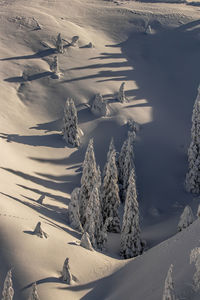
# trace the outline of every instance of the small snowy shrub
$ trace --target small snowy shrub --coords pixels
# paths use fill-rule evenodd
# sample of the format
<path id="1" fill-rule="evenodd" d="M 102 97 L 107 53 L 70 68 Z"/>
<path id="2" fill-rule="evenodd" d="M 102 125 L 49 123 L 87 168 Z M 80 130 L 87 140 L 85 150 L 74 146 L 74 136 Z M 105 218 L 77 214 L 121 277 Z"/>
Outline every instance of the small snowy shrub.
<path id="1" fill-rule="evenodd" d="M 72 280 L 72 275 L 70 271 L 69 262 L 69 258 L 66 258 L 66 259 L 63 266 L 62 274 L 62 278 L 65 283 L 70 284 L 71 284 Z"/>
<path id="2" fill-rule="evenodd" d="M 53 74 L 59 78 L 59 71 L 58 60 L 58 56 L 54 56 L 53 61 L 50 66 L 50 70 L 54 73 Z"/>
<path id="3" fill-rule="evenodd" d="M 12 284 L 13 286 L 12 279 L 12 270 L 9 270 L 7 274 L 5 279 L 2 293 L 2 297 L 1 300 L 12 300 L 14 295 L 14 290 Z"/>
<path id="4" fill-rule="evenodd" d="M 91 110 L 94 115 L 101 116 L 106 116 L 108 114 L 108 110 L 106 102 L 104 101 L 102 96 L 99 94 L 98 93 L 95 97 L 95 98 L 91 106 Z"/>
<path id="5" fill-rule="evenodd" d="M 81 246 L 87 249 L 88 250 L 92 251 L 94 250 L 90 241 L 90 238 L 88 233 L 86 232 L 84 232 L 81 239 L 80 246 Z"/>
<path id="6" fill-rule="evenodd" d="M 39 237 L 42 238 L 47 238 L 48 237 L 47 233 L 44 232 L 41 227 L 41 222 L 38 222 L 35 228 L 33 233 Z"/>
<path id="7" fill-rule="evenodd" d="M 194 222 L 194 218 L 193 213 L 191 207 L 187 205 L 184 209 L 183 213 L 181 214 L 179 223 L 178 224 L 178 231 L 180 231 L 187 227 Z"/>
<path id="8" fill-rule="evenodd" d="M 148 24 L 145 30 L 145 33 L 149 35 L 152 34 L 152 30 L 150 25 Z"/>
<path id="9" fill-rule="evenodd" d="M 79 39 L 79 36 L 73 36 L 72 39 L 71 46 L 76 46 L 77 43 Z"/>
<path id="10" fill-rule="evenodd" d="M 63 137 L 64 138 L 66 142 L 75 147 L 78 147 L 80 144 L 80 132 L 78 128 L 78 123 L 77 112 L 73 99 L 69 98 L 68 98 L 65 105 L 63 121 L 63 127 L 62 131 Z"/>
<path id="11" fill-rule="evenodd" d="M 164 289 L 162 300 L 178 300 L 175 295 L 174 287 L 174 283 L 172 277 L 173 266 L 172 263 L 168 271 L 167 276 L 165 280 Z"/>

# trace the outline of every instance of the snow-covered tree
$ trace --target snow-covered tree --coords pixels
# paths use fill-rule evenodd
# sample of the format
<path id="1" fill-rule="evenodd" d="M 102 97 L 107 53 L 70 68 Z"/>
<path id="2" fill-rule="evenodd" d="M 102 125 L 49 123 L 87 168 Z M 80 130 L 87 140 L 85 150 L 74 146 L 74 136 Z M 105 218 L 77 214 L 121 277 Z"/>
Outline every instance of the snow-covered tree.
<path id="1" fill-rule="evenodd" d="M 102 210 L 103 220 L 104 224 L 107 218 L 111 218 L 111 221 L 108 226 L 108 231 L 113 232 L 120 232 L 120 226 L 119 211 L 118 213 L 120 202 L 119 194 L 118 181 L 118 174 L 116 164 L 116 153 L 114 150 L 110 155 L 109 160 L 107 164 L 106 172 L 103 181 L 102 188 L 101 193 L 102 191 Z"/>
<path id="2" fill-rule="evenodd" d="M 37 290 L 37 286 L 35 282 L 32 286 L 30 295 L 28 299 L 29 300 L 40 300 Z"/>
<path id="3" fill-rule="evenodd" d="M 58 53 L 63 53 L 64 49 L 63 51 L 63 44 L 62 40 L 61 33 L 59 33 L 56 40 L 56 49 Z"/>
<path id="4" fill-rule="evenodd" d="M 59 69 L 58 60 L 58 56 L 56 56 L 58 55 L 54 56 L 53 60 L 50 66 L 50 70 L 55 74 L 53 75 L 59 76 Z"/>
<path id="5" fill-rule="evenodd" d="M 89 234 L 86 232 L 84 232 L 81 239 L 80 246 L 81 246 L 87 249 L 88 250 L 93 251 L 93 248 L 91 243 L 90 240 Z"/>
<path id="6" fill-rule="evenodd" d="M 179 223 L 178 224 L 178 231 L 180 231 L 187 227 L 194 222 L 194 217 L 191 207 L 187 205 L 184 209 L 183 213 L 181 214 Z"/>
<path id="7" fill-rule="evenodd" d="M 186 175 L 186 179 L 185 183 L 186 189 L 189 192 L 198 194 L 199 192 L 200 194 L 200 86 L 199 84 L 198 90 L 198 94 L 195 102 L 194 105 L 192 117 L 191 141 L 188 151 L 188 157 L 189 169 L 187 174 Z"/>
<path id="8" fill-rule="evenodd" d="M 1 300 L 12 300 L 14 295 L 14 292 L 12 280 L 12 270 L 9 270 L 7 274 L 5 279 L 2 293 L 2 297 Z"/>
<path id="9" fill-rule="evenodd" d="M 98 248 L 98 244 L 100 232 L 102 227 L 102 221 L 103 223 L 101 208 L 99 193 L 98 187 L 94 186 L 87 205 L 85 215 L 85 220 L 84 229 L 89 235 L 91 243 L 94 248 Z"/>
<path id="10" fill-rule="evenodd" d="M 135 173 L 134 169 L 132 169 L 129 180 L 128 190 L 127 191 L 124 210 L 123 220 L 121 234 L 121 248 L 120 253 L 122 257 L 127 259 L 128 258 L 134 257 L 141 254 L 143 251 L 143 244 L 141 240 L 140 236 L 139 213 L 139 207 L 137 199 L 137 194 L 135 178 Z"/>
<path id="11" fill-rule="evenodd" d="M 97 172 L 96 162 L 94 152 L 93 144 L 93 140 L 92 138 L 89 142 L 86 152 L 85 157 L 83 164 L 83 168 L 81 180 L 80 198 L 79 202 L 80 204 L 79 208 L 80 218 L 82 226 L 84 226 L 85 222 L 85 214 L 87 205 L 91 194 L 97 180 L 98 173 Z"/>
<path id="12" fill-rule="evenodd" d="M 63 267 L 62 273 L 62 277 L 63 281 L 67 283 L 67 284 L 71 284 L 72 280 L 72 275 L 70 271 L 69 263 L 69 259 L 68 256 L 65 260 Z"/>
<path id="13" fill-rule="evenodd" d="M 70 225 L 74 228 L 82 232 L 83 232 L 83 229 L 80 221 L 79 206 L 80 188 L 76 188 L 72 191 L 71 198 L 68 208 L 68 214 Z"/>
<path id="14" fill-rule="evenodd" d="M 69 98 L 68 98 L 65 105 L 63 123 L 63 127 L 62 131 L 63 137 L 67 143 L 71 144 L 72 146 L 77 147 L 80 145 L 80 136 L 78 127 L 78 123 L 77 112 L 73 99 Z"/>
<path id="15" fill-rule="evenodd" d="M 114 141 L 112 137 L 109 145 L 109 148 L 107 154 L 107 158 L 106 163 L 104 167 L 103 173 L 103 177 L 105 177 L 106 172 L 108 164 L 108 162 L 110 158 L 111 153 L 112 153 L 114 150 L 116 154 L 115 146 L 114 145 Z"/>
<path id="16" fill-rule="evenodd" d="M 128 182 L 130 175 L 131 171 L 134 167 L 134 163 L 133 158 L 134 158 L 133 147 L 134 134 L 133 132 L 129 132 L 128 139 L 124 142 L 119 156 L 118 163 L 119 180 L 120 194 L 122 201 L 125 201 L 127 188 L 128 188 Z"/>
<path id="17" fill-rule="evenodd" d="M 118 98 L 119 102 L 124 103 L 128 101 L 125 95 L 124 86 L 125 86 L 125 82 L 122 82 L 121 86 L 120 86 L 118 94 Z"/>
<path id="18" fill-rule="evenodd" d="M 192 250 L 190 254 L 190 264 L 193 263 L 195 264 L 196 271 L 193 277 L 194 287 L 195 291 L 196 291 L 200 290 L 200 248 L 198 247 L 197 247 L 193 249 Z"/>
<path id="19" fill-rule="evenodd" d="M 42 238 L 48 238 L 48 234 L 44 232 L 42 228 L 41 227 L 41 222 L 38 222 L 35 228 L 33 233 L 39 237 Z"/>
<path id="20" fill-rule="evenodd" d="M 95 97 L 95 98 L 91 106 L 91 110 L 94 115 L 101 116 L 106 116 L 108 113 L 107 103 L 104 101 L 102 95 L 98 94 Z"/>
<path id="21" fill-rule="evenodd" d="M 167 276 L 165 280 L 164 289 L 162 300 L 178 300 L 175 295 L 174 286 L 173 278 L 172 277 L 173 265 L 171 264 L 167 274 Z"/>

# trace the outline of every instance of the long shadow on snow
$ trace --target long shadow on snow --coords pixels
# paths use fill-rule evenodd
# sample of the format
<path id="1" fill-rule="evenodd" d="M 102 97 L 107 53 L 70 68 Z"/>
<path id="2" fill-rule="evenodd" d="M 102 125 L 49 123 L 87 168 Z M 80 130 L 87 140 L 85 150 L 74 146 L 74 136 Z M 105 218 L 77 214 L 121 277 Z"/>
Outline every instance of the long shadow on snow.
<path id="1" fill-rule="evenodd" d="M 56 134 L 40 135 L 32 135 L 28 136 L 16 134 L 12 134 L 0 133 L 0 138 L 8 140 L 6 141 L 9 142 L 14 142 L 26 145 L 35 146 L 39 146 L 55 148 L 64 148 L 66 145 L 62 138 L 60 134 Z"/>
<path id="2" fill-rule="evenodd" d="M 26 80 L 24 80 L 23 76 L 11 77 L 4 79 L 4 81 L 9 82 L 23 82 L 37 80 L 48 76 L 52 76 L 53 74 L 53 72 L 45 71 L 47 72 L 43 72 L 35 74 L 28 76 L 28 79 Z"/>
<path id="3" fill-rule="evenodd" d="M 60 181 L 62 182 L 57 182 L 53 180 L 49 180 L 41 178 L 36 176 L 30 175 L 26 173 L 8 168 L 1 167 L 1 169 L 16 175 L 24 179 L 34 183 L 45 187 L 56 191 L 61 191 L 65 193 L 70 191 L 71 192 L 75 187 L 76 177 L 80 175 L 67 175 L 66 174 L 64 182 L 60 177 L 60 180 L 59 177 L 55 177 Z M 46 175 L 47 179 L 50 175 L 46 174 L 42 174 L 45 178 Z"/>

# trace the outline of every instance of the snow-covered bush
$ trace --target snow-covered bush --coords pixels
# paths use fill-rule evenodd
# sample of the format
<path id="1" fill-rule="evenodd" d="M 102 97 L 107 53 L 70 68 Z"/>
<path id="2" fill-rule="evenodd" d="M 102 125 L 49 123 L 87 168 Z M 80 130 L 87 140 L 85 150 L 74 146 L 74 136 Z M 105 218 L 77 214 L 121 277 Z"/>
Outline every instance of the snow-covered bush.
<path id="1" fill-rule="evenodd" d="M 195 264 L 196 271 L 193 277 L 194 287 L 195 291 L 196 291 L 200 290 L 200 248 L 198 247 L 197 247 L 193 249 L 190 254 L 190 264 L 193 263 Z"/>
<path id="2" fill-rule="evenodd" d="M 175 297 L 174 284 L 172 277 L 173 265 L 171 264 L 167 274 L 167 276 L 165 280 L 164 289 L 162 300 L 178 300 L 176 296 Z"/>
<path id="3" fill-rule="evenodd" d="M 116 152 L 112 151 L 108 160 L 105 175 L 104 177 L 101 192 L 102 190 L 102 209 L 103 221 L 105 222 L 107 218 L 111 218 L 111 221 L 108 226 L 108 231 L 113 232 L 120 232 L 120 226 L 119 211 L 118 213 L 120 202 L 119 194 L 118 181 L 118 175 L 116 163 Z"/>
<path id="4" fill-rule="evenodd" d="M 69 98 L 68 98 L 66 102 L 64 110 L 63 127 L 62 131 L 63 137 L 64 138 L 66 142 L 75 147 L 78 147 L 80 144 L 80 132 L 78 128 L 78 123 L 77 112 L 73 99 Z"/>
<path id="5" fill-rule="evenodd" d="M 59 33 L 56 40 L 56 49 L 58 53 L 63 53 L 63 44 L 62 40 L 61 33 Z"/>
<path id="6" fill-rule="evenodd" d="M 82 232 L 83 232 L 83 229 L 80 221 L 79 206 L 80 188 L 76 188 L 72 191 L 71 198 L 68 208 L 68 214 L 70 225 L 74 228 Z"/>
<path id="7" fill-rule="evenodd" d="M 70 271 L 69 262 L 69 258 L 66 258 L 63 266 L 62 274 L 62 278 L 65 283 L 70 284 L 71 284 L 72 280 L 72 275 Z"/>
<path id="8" fill-rule="evenodd" d="M 125 82 L 123 82 L 120 87 L 119 90 L 118 94 L 118 98 L 119 102 L 124 103 L 128 101 L 125 95 L 124 86 L 125 86 Z"/>
<path id="9" fill-rule="evenodd" d="M 35 282 L 32 286 L 31 292 L 29 297 L 28 300 L 40 300 L 37 290 L 37 286 Z"/>
<path id="10" fill-rule="evenodd" d="M 186 189 L 189 192 L 198 194 L 199 192 L 200 194 L 200 85 L 198 89 L 198 94 L 195 102 L 194 105 L 192 117 L 191 141 L 188 151 L 188 157 L 189 169 L 187 174 L 186 175 L 186 179 L 185 183 Z"/>
<path id="11" fill-rule="evenodd" d="M 12 300 L 14 295 L 14 292 L 12 280 L 12 270 L 9 270 L 7 274 L 5 279 L 2 293 L 2 297 L 1 300 Z"/>
<path id="12" fill-rule="evenodd" d="M 99 116 L 106 116 L 108 113 L 107 103 L 104 101 L 102 95 L 98 94 L 95 97 L 95 98 L 91 106 L 91 110 L 94 115 Z"/>
<path id="13" fill-rule="evenodd" d="M 90 241 L 90 238 L 88 233 L 86 232 L 84 232 L 81 239 L 80 246 L 82 246 L 82 247 L 87 249 L 88 250 L 92 251 L 94 250 Z"/>
<path id="14" fill-rule="evenodd" d="M 139 207 L 137 199 L 137 194 L 135 178 L 135 173 L 134 169 L 132 169 L 129 180 L 128 190 L 127 191 L 124 210 L 123 220 L 121 234 L 121 246 L 120 253 L 122 257 L 126 259 L 129 258 L 142 254 L 144 245 L 140 237 L 139 213 Z"/>
<path id="15" fill-rule="evenodd" d="M 41 227 L 41 222 L 38 222 L 35 228 L 33 233 L 39 237 L 42 238 L 48 238 L 48 237 L 47 233 L 44 232 Z"/>
<path id="16" fill-rule="evenodd" d="M 194 222 L 194 217 L 191 207 L 187 205 L 184 209 L 183 213 L 181 214 L 179 223 L 178 224 L 178 231 L 180 231 L 187 227 Z"/>
<path id="17" fill-rule="evenodd" d="M 79 201 L 80 205 L 79 208 L 80 218 L 82 226 L 84 226 L 85 222 L 85 214 L 88 202 L 93 189 L 97 181 L 98 176 L 96 162 L 94 152 L 93 144 L 93 140 L 92 138 L 89 142 L 86 152 L 85 157 L 83 164 L 83 168 L 81 180 L 80 196 Z"/>

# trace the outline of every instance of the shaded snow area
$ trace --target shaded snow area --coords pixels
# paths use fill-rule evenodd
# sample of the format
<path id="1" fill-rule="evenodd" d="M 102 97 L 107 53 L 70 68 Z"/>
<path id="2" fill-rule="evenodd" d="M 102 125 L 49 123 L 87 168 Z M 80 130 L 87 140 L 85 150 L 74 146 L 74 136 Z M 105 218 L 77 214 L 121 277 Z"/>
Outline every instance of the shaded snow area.
<path id="1" fill-rule="evenodd" d="M 197 1 L 189 3 L 152 3 L 145 1 L 63 0 L 0 0 L 0 227 L 0 291 L 4 299 L 15 300 L 35 299 L 46 300 L 64 299 L 103 300 L 160 300 L 175 299 L 162 296 L 173 292 L 178 299 L 199 300 L 198 278 L 200 279 L 200 221 L 196 217 L 200 197 L 186 192 L 184 184 L 188 169 L 187 152 L 191 140 L 192 112 L 200 81 L 200 8 Z M 81 180 L 85 152 L 92 138 L 96 161 L 93 198 L 100 203 L 103 193 L 99 192 L 100 173 L 107 176 L 104 183 L 112 193 L 112 202 L 115 196 L 117 203 L 114 219 L 108 214 L 109 222 L 100 228 L 104 244 L 101 250 L 97 249 L 95 242 L 89 235 L 95 232 L 91 222 L 85 220 L 79 224 L 78 193 L 74 194 L 74 202 L 69 206 L 72 191 L 77 187 L 81 194 Z M 125 172 L 119 185 L 121 204 L 118 197 L 117 174 L 110 171 L 119 169 L 118 157 L 125 139 L 132 156 L 124 162 L 135 168 L 135 174 L 132 178 L 132 194 L 130 187 L 127 198 L 134 200 L 127 205 L 127 219 L 131 221 L 131 204 L 141 213 L 133 219 L 138 229 L 135 235 L 144 252 L 135 258 L 123 259 L 120 255 L 120 230 L 122 226 L 124 206 L 130 172 Z M 90 212 L 98 208 L 91 205 L 91 210 L 87 209 L 87 217 L 96 222 Z M 127 228 L 123 225 L 123 241 L 127 240 Z M 106 229 L 112 228 L 117 221 L 117 230 L 106 233 Z M 70 225 L 70 218 L 75 216 L 74 223 L 80 231 Z M 87 224 L 89 234 L 83 232 L 82 223 Z M 110 159 L 105 167 L 109 149 Z M 67 209 L 71 206 L 72 214 Z"/>

